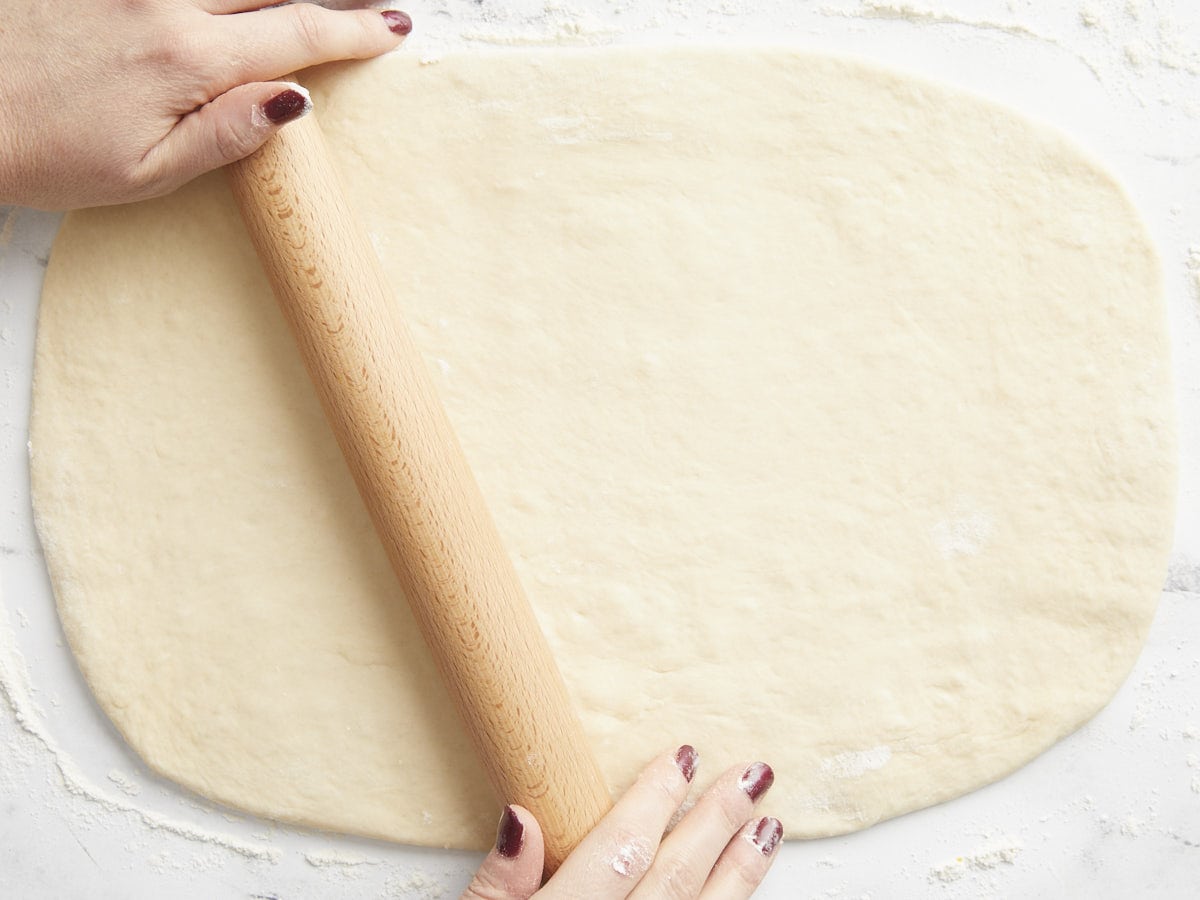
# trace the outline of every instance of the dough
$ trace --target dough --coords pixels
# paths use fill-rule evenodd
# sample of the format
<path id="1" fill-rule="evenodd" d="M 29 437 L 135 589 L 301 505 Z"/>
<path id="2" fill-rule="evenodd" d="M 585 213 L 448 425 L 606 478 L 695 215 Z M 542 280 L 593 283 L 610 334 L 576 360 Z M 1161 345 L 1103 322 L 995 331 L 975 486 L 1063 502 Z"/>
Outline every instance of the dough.
<path id="1" fill-rule="evenodd" d="M 1131 668 L 1155 608 L 1172 525 L 1175 444 L 1159 265 L 1136 213 L 1114 180 L 1060 136 L 976 97 L 846 60 L 785 52 L 616 49 L 458 55 L 424 67 L 401 56 L 312 76 L 321 119 L 508 543 L 614 790 L 623 788 L 652 752 L 687 741 L 698 745 L 707 777 L 738 760 L 767 759 L 779 773 L 765 806 L 797 837 L 839 834 L 967 792 L 1022 765 L 1097 712 Z M 491 841 L 497 809 L 373 536 L 219 174 L 153 203 L 71 214 L 54 249 L 41 309 L 32 436 L 35 507 L 66 634 L 99 703 L 149 766 L 203 795 L 268 817 L 420 844 L 482 847 Z"/>

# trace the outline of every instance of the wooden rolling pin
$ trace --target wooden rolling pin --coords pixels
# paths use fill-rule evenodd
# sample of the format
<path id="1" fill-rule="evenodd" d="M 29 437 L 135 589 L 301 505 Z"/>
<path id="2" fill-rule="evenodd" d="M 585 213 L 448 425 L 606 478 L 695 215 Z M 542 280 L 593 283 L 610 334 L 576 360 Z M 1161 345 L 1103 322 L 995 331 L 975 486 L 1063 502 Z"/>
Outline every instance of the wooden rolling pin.
<path id="1" fill-rule="evenodd" d="M 249 232 L 294 335 L 325 412 L 396 573 L 501 802 L 525 805 L 537 816 L 545 835 L 547 873 L 551 873 L 610 807 L 610 797 L 551 654 L 418 351 L 401 318 L 373 247 L 348 205 L 313 114 L 284 128 L 254 155 L 230 168 L 231 185 Z"/>

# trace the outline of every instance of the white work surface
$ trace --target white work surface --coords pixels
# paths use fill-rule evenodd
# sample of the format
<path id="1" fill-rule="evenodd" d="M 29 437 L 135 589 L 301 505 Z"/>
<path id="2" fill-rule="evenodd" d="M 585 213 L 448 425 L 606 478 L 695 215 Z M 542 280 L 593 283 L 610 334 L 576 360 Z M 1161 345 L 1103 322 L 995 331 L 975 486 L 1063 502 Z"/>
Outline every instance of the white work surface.
<path id="1" fill-rule="evenodd" d="M 427 0 L 407 4 L 417 28 L 404 50 L 434 64 L 443 48 L 470 46 L 768 40 L 805 48 L 845 52 L 971 89 L 1059 127 L 1100 158 L 1123 179 L 1159 246 L 1166 277 L 1179 411 L 1181 470 L 1177 534 L 1158 615 L 1142 658 L 1114 701 L 1092 722 L 1019 772 L 972 795 L 841 838 L 786 845 L 760 895 L 771 898 L 1200 897 L 1200 5 L 1194 0 L 860 0 L 511 0 Z M 58 216 L 0 206 L 0 479 L 4 506 L 0 520 L 0 898 L 293 898 L 456 897 L 480 859 L 478 854 L 414 849 L 285 827 L 216 807 L 150 774 L 94 705 L 63 642 L 32 521 L 25 447 L 38 294 Z"/>

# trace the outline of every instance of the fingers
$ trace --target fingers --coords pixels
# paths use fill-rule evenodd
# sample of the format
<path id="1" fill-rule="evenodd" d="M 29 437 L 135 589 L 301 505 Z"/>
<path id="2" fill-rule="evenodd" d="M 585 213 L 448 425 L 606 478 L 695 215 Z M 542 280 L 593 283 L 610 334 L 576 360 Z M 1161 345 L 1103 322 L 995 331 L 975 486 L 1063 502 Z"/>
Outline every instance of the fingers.
<path id="1" fill-rule="evenodd" d="M 287 73 L 330 60 L 371 57 L 395 48 L 412 29 L 411 19 L 400 11 L 363 9 L 332 11 L 310 3 L 268 8 L 257 0 L 206 0 L 211 12 L 251 11 L 244 15 L 215 15 L 211 20 L 217 30 L 202 42 L 222 47 L 221 64 L 204 77 L 215 97 L 195 111 L 182 116 L 173 129 L 135 166 L 134 185 L 140 198 L 165 193 L 196 176 L 249 155 L 283 125 L 307 113 L 311 108 L 307 93 L 296 85 L 269 81 Z"/>
<path id="2" fill-rule="evenodd" d="M 462 900 L 524 900 L 536 893 L 539 898 L 562 900 L 586 896 L 592 900 L 621 900 L 628 897 L 661 900 L 742 900 L 751 896 L 770 868 L 783 837 L 782 824 L 772 817 L 750 817 L 754 806 L 773 784 L 774 775 L 768 764 L 756 763 L 731 768 L 720 776 L 664 840 L 663 833 L 687 796 L 698 758 L 693 747 L 685 745 L 652 761 L 613 809 L 576 848 L 541 892 L 537 891 L 543 853 L 540 832 L 526 810 L 511 806 L 501 821 L 496 848 L 486 860 Z"/>
<path id="3" fill-rule="evenodd" d="M 411 18 L 405 13 L 393 10 L 331 10 L 309 3 L 263 9 L 244 15 L 220 16 L 213 20 L 218 26 L 218 39 L 234 56 L 231 69 L 222 73 L 232 83 L 274 79 L 311 66 L 336 60 L 370 58 L 394 49 L 412 29 Z"/>
<path id="4" fill-rule="evenodd" d="M 734 767 L 726 771 L 707 789 L 694 806 L 665 839 L 654 863 L 633 894 L 634 898 L 695 898 L 709 879 L 718 861 L 729 856 L 737 862 L 722 878 L 721 884 L 735 883 L 738 875 L 744 871 L 752 876 L 758 869 L 746 864 L 748 857 L 734 835 L 744 830 L 755 805 L 775 781 L 773 771 L 763 762 Z M 768 855 L 758 877 L 765 873 L 771 859 Z M 722 872 L 731 865 L 727 862 L 722 862 Z"/>
<path id="5" fill-rule="evenodd" d="M 776 852 L 783 837 L 782 824 L 776 818 L 764 817 L 749 821 L 729 843 L 719 858 L 699 895 L 700 900 L 742 900 L 751 896 L 765 876 L 776 856 Z"/>
<path id="6" fill-rule="evenodd" d="M 539 826 L 530 812 L 519 806 L 507 806 L 502 814 L 497 833 L 496 847 L 486 858 L 463 895 L 461 900 L 528 900 L 540 887 L 544 853 L 543 840 Z"/>
<path id="7" fill-rule="evenodd" d="M 661 755 L 646 767 L 633 785 L 605 817 L 568 857 L 548 885 L 550 895 L 556 897 L 625 898 L 651 866 L 663 834 L 673 815 L 686 798 L 696 759 L 695 750 L 686 745 L 671 753 Z"/>
<path id="8" fill-rule="evenodd" d="M 167 192 L 199 175 L 249 155 L 261 146 L 280 127 L 305 115 L 313 107 L 307 91 L 298 84 L 285 83 L 253 83 L 231 89 L 196 111 L 182 118 L 169 134 L 145 156 L 134 175 L 142 197 L 156 196 Z"/>

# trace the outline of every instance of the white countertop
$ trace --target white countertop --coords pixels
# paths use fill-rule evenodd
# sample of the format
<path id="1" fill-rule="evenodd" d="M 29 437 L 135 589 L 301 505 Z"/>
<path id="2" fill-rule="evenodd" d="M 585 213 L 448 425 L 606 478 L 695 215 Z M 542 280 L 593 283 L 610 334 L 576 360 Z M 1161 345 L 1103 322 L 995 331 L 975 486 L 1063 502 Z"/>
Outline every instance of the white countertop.
<path id="1" fill-rule="evenodd" d="M 1170 573 L 1150 640 L 1131 678 L 1098 718 L 1016 774 L 966 797 L 841 838 L 786 845 L 760 896 L 771 898 L 1015 897 L 1190 898 L 1200 893 L 1200 5 L 1193 0 L 830 0 L 813 3 L 783 0 L 512 0 L 423 0 L 406 4 L 417 28 L 403 51 L 433 60 L 444 48 L 508 44 L 755 40 L 845 52 L 973 89 L 1069 133 L 1123 179 L 1158 243 L 1166 275 L 1180 414 L 1181 478 L 1177 532 Z M 0 207 L 0 608 L 0 898 L 345 898 L 456 897 L 480 859 L 476 854 L 421 850 L 285 827 L 215 807 L 148 773 L 93 704 L 62 639 L 31 518 L 25 449 L 37 298 L 58 216 Z"/>

